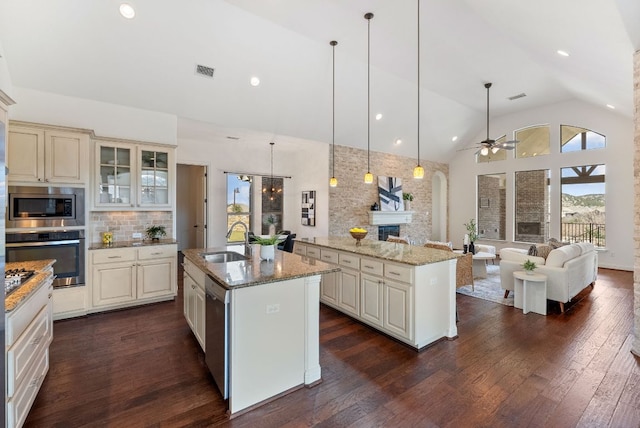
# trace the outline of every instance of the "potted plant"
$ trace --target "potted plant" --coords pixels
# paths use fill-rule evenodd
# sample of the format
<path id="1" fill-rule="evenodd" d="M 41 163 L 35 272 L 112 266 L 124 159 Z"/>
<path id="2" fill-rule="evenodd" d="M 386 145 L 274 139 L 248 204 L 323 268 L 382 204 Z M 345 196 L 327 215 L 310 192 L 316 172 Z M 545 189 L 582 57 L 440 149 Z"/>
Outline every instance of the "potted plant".
<path id="1" fill-rule="evenodd" d="M 533 275 L 533 270 L 537 267 L 535 262 L 530 261 L 532 260 L 527 259 L 523 264 L 523 268 L 527 274 L 531 275 L 532 273 Z"/>
<path id="2" fill-rule="evenodd" d="M 473 254 L 475 254 L 475 249 L 474 242 L 477 238 L 476 230 L 476 226 L 475 219 L 471 218 L 468 223 L 465 223 L 464 225 L 467 231 L 467 234 L 470 242 L 469 245 L 469 251 Z"/>
<path id="3" fill-rule="evenodd" d="M 403 196 L 404 206 L 406 211 L 410 211 L 411 209 L 411 201 L 412 203 L 414 197 L 413 196 L 411 193 L 407 192 L 403 192 Z"/>
<path id="4" fill-rule="evenodd" d="M 153 225 L 151 226 L 150 226 L 145 230 L 147 237 L 155 241 L 159 240 L 160 238 L 165 236 L 166 234 L 165 226 L 159 225 Z"/>
<path id="5" fill-rule="evenodd" d="M 275 234 L 265 238 L 266 237 L 254 236 L 252 243 L 260 245 L 260 258 L 263 260 L 273 260 L 275 255 L 275 246 L 279 243 L 283 241 L 283 239 L 279 237 L 280 236 Z"/>
<path id="6" fill-rule="evenodd" d="M 269 235 L 271 236 L 275 235 L 275 228 L 276 222 L 277 224 L 276 218 L 273 214 L 269 214 L 265 220 L 265 225 L 266 223 L 269 227 Z"/>

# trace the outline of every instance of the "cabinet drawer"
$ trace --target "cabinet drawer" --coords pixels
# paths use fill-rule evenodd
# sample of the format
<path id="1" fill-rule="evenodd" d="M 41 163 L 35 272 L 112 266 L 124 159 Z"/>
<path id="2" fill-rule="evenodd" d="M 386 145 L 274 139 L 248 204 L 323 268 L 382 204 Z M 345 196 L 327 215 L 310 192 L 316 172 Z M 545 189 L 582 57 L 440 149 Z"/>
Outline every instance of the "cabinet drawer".
<path id="1" fill-rule="evenodd" d="M 48 347 L 52 337 L 50 326 L 48 306 L 44 306 L 41 310 L 34 318 L 33 322 L 30 324 L 14 345 L 10 347 L 7 353 L 7 394 L 9 398 L 14 395 L 16 390 L 31 374 L 33 364 L 45 351 Z"/>
<path id="2" fill-rule="evenodd" d="M 18 339 L 28 327 L 32 321 L 35 315 L 39 313 L 41 309 L 47 305 L 52 294 L 51 277 L 45 283 L 17 308 L 13 311 L 7 313 L 6 336 L 6 346 L 8 347 L 15 343 Z"/>
<path id="3" fill-rule="evenodd" d="M 361 261 L 360 268 L 362 272 L 364 272 L 380 276 L 382 276 L 384 271 L 384 264 L 381 262 L 376 260 L 363 258 Z"/>
<path id="4" fill-rule="evenodd" d="M 18 389 L 14 397 L 8 400 L 6 405 L 7 415 L 7 422 L 9 427 L 15 427 L 22 426 L 34 401 L 42 383 L 48 371 L 49 367 L 48 348 L 40 357 L 29 376 Z"/>
<path id="5" fill-rule="evenodd" d="M 346 267 L 358 270 L 360 269 L 360 258 L 356 256 L 348 254 L 343 253 L 339 253 L 339 264 Z"/>
<path id="6" fill-rule="evenodd" d="M 118 249 L 96 250 L 92 251 L 92 263 L 94 264 L 115 263 L 119 262 L 136 261 L 136 253 L 135 249 L 129 248 L 122 248 Z"/>
<path id="7" fill-rule="evenodd" d="M 299 243 L 300 242 L 295 241 L 294 244 L 293 252 L 296 254 L 303 256 L 306 256 L 307 254 L 306 249 L 307 247 L 306 246 Z"/>
<path id="8" fill-rule="evenodd" d="M 177 247 L 174 245 L 164 245 L 160 246 L 151 246 L 140 248 L 138 248 L 138 260 L 147 260 L 152 259 L 172 257 L 177 256 Z"/>
<path id="9" fill-rule="evenodd" d="M 316 247 L 314 247 L 308 246 L 306 252 L 306 256 L 318 259 L 320 259 L 320 249 Z"/>
<path id="10" fill-rule="evenodd" d="M 335 251 L 328 250 L 322 249 L 321 252 L 321 260 L 325 262 L 334 264 L 338 264 L 338 253 Z"/>
<path id="11" fill-rule="evenodd" d="M 388 278 L 408 283 L 412 283 L 412 275 L 413 269 L 409 267 L 391 264 L 385 264 L 385 269 L 384 276 Z"/>
<path id="12" fill-rule="evenodd" d="M 194 281 L 200 288 L 204 289 L 205 283 L 205 273 L 194 265 L 189 259 L 185 258 L 184 261 L 184 270 Z"/>

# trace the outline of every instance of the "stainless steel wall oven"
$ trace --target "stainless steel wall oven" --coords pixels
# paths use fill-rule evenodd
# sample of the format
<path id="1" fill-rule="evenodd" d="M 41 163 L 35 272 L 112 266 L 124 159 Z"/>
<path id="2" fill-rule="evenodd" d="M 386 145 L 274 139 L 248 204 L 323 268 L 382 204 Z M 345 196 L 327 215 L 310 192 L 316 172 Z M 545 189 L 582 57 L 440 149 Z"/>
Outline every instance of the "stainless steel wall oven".
<path id="1" fill-rule="evenodd" d="M 53 283 L 54 287 L 85 285 L 84 267 L 85 261 L 85 235 L 84 230 L 68 230 L 64 231 L 47 231 L 6 233 L 6 262 L 17 262 L 48 259 L 57 259 L 53 266 L 55 278 Z"/>

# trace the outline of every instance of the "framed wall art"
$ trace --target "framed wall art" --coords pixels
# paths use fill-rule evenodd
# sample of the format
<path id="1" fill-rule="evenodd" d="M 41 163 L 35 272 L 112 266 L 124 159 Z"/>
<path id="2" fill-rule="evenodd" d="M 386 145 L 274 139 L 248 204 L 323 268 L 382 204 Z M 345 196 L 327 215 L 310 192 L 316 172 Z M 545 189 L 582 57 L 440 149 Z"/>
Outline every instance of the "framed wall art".
<path id="1" fill-rule="evenodd" d="M 378 189 L 381 211 L 403 211 L 404 207 L 403 203 L 402 184 L 402 179 L 394 177 L 378 176 Z"/>
<path id="2" fill-rule="evenodd" d="M 303 191 L 302 193 L 301 224 L 307 226 L 315 226 L 315 213 L 316 195 L 316 191 Z"/>

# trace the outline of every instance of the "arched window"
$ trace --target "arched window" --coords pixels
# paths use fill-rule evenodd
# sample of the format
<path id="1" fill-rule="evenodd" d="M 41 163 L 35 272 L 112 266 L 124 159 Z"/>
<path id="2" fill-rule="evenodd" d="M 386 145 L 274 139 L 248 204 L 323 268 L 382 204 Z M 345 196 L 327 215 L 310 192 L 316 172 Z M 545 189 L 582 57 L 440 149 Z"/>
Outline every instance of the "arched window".
<path id="1" fill-rule="evenodd" d="M 606 136 L 584 128 L 565 125 L 561 125 L 561 153 L 585 150 L 589 150 L 605 148 L 606 144 Z"/>
<path id="2" fill-rule="evenodd" d="M 515 133 L 515 139 L 520 142 L 516 145 L 516 158 L 520 158 L 531 157 L 549 154 L 550 152 L 550 131 L 548 125 L 537 125 L 517 130 Z"/>

